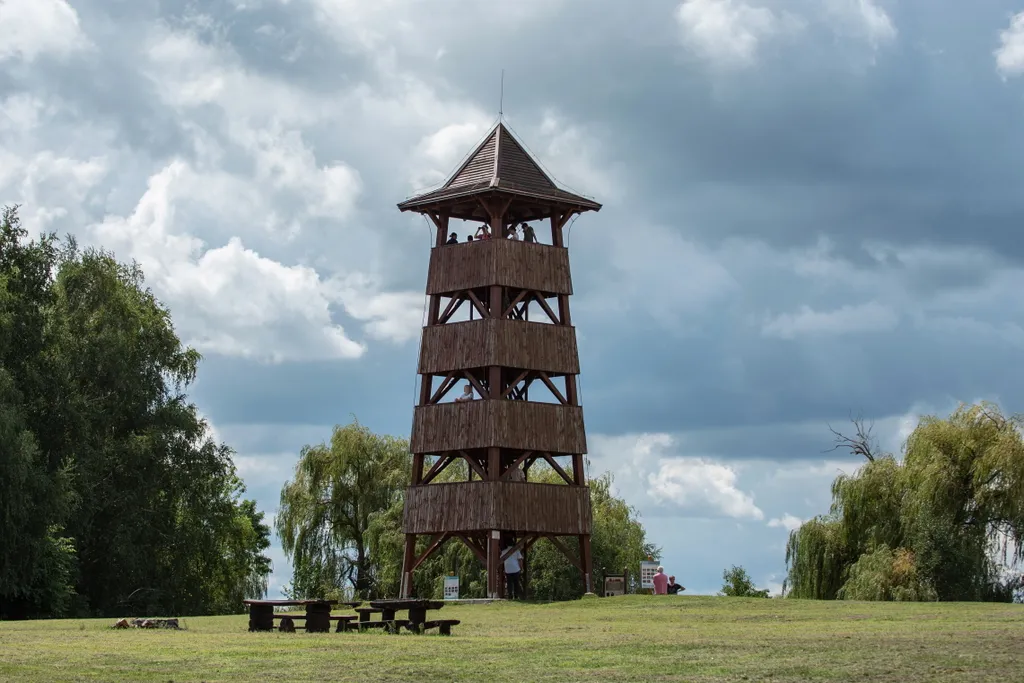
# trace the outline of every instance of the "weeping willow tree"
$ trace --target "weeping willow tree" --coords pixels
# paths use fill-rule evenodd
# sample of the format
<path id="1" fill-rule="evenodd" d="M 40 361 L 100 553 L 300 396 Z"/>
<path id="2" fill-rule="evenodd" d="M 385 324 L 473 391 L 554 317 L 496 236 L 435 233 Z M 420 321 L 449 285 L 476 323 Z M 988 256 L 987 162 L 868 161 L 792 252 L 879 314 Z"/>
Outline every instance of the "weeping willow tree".
<path id="1" fill-rule="evenodd" d="M 970 406 L 963 405 L 948 418 L 923 417 L 907 441 L 902 462 L 890 454 L 875 455 L 868 432 L 857 422 L 857 437 L 849 438 L 839 435 L 840 443 L 868 460 L 854 475 L 840 475 L 832 484 L 832 504 L 829 514 L 808 521 L 790 535 L 786 551 L 788 573 L 785 588 L 790 597 L 825 599 L 1010 601 L 1021 588 L 1020 573 L 1009 574 L 1024 558 L 1024 443 L 1021 417 L 1005 418 L 994 404 L 984 403 Z"/>
<path id="2" fill-rule="evenodd" d="M 293 580 L 288 592 L 297 597 L 319 597 L 344 593 L 354 593 L 364 598 L 379 594 L 373 568 L 380 565 L 370 561 L 369 548 L 376 518 L 400 505 L 411 462 L 406 441 L 394 437 L 377 435 L 355 421 L 348 426 L 335 426 L 330 442 L 302 448 L 292 481 L 286 482 L 281 492 L 279 511 L 275 523 L 284 551 L 293 563 Z"/>

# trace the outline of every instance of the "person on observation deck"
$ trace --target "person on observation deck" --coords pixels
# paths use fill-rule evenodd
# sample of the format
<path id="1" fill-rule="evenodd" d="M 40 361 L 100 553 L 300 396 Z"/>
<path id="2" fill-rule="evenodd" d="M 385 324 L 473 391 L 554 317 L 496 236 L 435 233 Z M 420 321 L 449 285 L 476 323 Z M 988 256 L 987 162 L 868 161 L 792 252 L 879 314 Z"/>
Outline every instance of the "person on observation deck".
<path id="1" fill-rule="evenodd" d="M 460 402 L 471 401 L 475 398 L 473 393 L 473 389 L 471 384 L 467 383 L 464 387 L 463 394 L 455 398 L 455 402 Z"/>
<path id="2" fill-rule="evenodd" d="M 653 575 L 654 594 L 659 595 L 667 594 L 668 578 L 665 574 L 663 566 L 657 566 L 657 572 Z"/>
<path id="3" fill-rule="evenodd" d="M 533 227 L 527 223 L 523 222 L 521 226 L 523 233 L 523 241 L 530 243 L 536 243 L 537 241 L 536 235 Z"/>
<path id="4" fill-rule="evenodd" d="M 491 239 L 489 228 L 486 224 L 482 224 L 477 230 L 475 235 L 476 239 L 481 240 Z"/>
<path id="5" fill-rule="evenodd" d="M 449 238 L 446 243 L 446 244 L 450 245 L 459 243 L 458 242 L 458 238 L 457 233 L 453 232 L 452 232 L 449 237 Z"/>

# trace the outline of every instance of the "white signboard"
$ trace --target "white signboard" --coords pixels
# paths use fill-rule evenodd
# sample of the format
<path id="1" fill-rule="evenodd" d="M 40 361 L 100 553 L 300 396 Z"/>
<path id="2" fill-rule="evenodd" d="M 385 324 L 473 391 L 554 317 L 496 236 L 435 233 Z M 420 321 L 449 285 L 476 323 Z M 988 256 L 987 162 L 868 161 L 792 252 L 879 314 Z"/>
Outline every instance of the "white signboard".
<path id="1" fill-rule="evenodd" d="M 625 595 L 625 576 L 607 576 L 605 579 L 605 588 L 604 595 L 607 597 Z"/>
<path id="2" fill-rule="evenodd" d="M 454 600 L 459 599 L 459 576 L 447 576 L 444 578 L 443 597 L 446 600 Z"/>
<path id="3" fill-rule="evenodd" d="M 653 577 L 657 572 L 658 563 L 656 562 L 642 561 L 640 571 L 641 588 L 649 589 L 653 589 L 654 587 Z"/>

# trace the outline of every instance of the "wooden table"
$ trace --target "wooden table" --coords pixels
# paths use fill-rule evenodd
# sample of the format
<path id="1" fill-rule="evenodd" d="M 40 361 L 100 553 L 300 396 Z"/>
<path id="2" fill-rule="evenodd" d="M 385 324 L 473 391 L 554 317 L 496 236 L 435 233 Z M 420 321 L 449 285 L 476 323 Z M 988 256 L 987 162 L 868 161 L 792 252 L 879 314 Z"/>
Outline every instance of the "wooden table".
<path id="1" fill-rule="evenodd" d="M 249 608 L 249 631 L 274 631 L 274 608 L 280 606 L 304 606 L 306 610 L 305 617 L 305 627 L 307 632 L 330 632 L 330 615 L 333 606 L 340 603 L 335 600 L 243 600 Z M 357 606 L 362 603 L 344 603 L 344 604 Z"/>

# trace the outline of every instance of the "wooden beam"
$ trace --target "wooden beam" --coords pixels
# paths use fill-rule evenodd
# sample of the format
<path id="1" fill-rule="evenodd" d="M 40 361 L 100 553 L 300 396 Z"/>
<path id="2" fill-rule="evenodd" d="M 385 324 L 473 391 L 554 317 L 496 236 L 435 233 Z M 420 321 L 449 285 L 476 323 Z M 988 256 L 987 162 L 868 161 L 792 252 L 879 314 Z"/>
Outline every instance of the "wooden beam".
<path id="1" fill-rule="evenodd" d="M 554 459 L 548 452 L 541 455 L 548 463 L 563 479 L 566 483 L 571 485 L 575 483 L 574 481 Z"/>
<path id="2" fill-rule="evenodd" d="M 480 313 L 481 317 L 485 318 L 490 317 L 490 313 L 487 309 L 475 294 L 470 289 L 467 292 L 469 298 L 473 304 Z"/>
<path id="3" fill-rule="evenodd" d="M 462 294 L 464 293 L 459 292 L 453 297 L 452 297 L 444 311 L 438 319 L 438 324 L 443 324 L 447 322 L 461 306 L 464 301 Z"/>
<path id="4" fill-rule="evenodd" d="M 466 379 L 468 379 L 481 396 L 482 399 L 486 399 L 490 398 L 490 392 L 479 382 L 480 381 L 467 370 L 463 370 L 462 372 Z"/>
<path id="5" fill-rule="evenodd" d="M 460 534 L 455 536 L 462 542 L 472 551 L 479 561 L 486 563 L 486 555 L 483 550 L 478 547 L 469 537 Z"/>
<path id="6" fill-rule="evenodd" d="M 519 293 L 507 308 L 502 312 L 502 317 L 507 317 L 514 311 L 516 306 L 521 302 L 528 292 L 527 290 L 521 290 Z"/>
<path id="7" fill-rule="evenodd" d="M 415 560 L 410 570 L 408 571 L 414 571 L 450 537 L 450 532 L 446 532 L 439 535 L 434 536 L 431 544 L 421 556 Z"/>
<path id="8" fill-rule="evenodd" d="M 428 484 L 448 466 L 455 458 L 451 455 L 447 453 L 441 455 L 428 472 L 421 482 L 423 484 Z"/>
<path id="9" fill-rule="evenodd" d="M 527 378 L 531 371 L 529 370 L 524 370 L 502 393 L 502 399 L 512 393 L 515 388 L 519 383 Z"/>
<path id="10" fill-rule="evenodd" d="M 476 472 L 482 481 L 486 479 L 486 473 L 480 464 L 466 452 L 460 450 L 459 453 L 467 462 L 472 471 Z"/>
<path id="11" fill-rule="evenodd" d="M 554 544 L 572 564 L 582 572 L 584 571 L 582 566 L 578 559 L 574 557 L 567 547 L 554 535 L 546 535 L 546 538 Z"/>
<path id="12" fill-rule="evenodd" d="M 549 378 L 545 372 L 538 372 L 537 374 L 542 381 L 556 398 L 559 400 L 562 405 L 567 405 L 568 401 L 561 393 Z"/>
<path id="13" fill-rule="evenodd" d="M 435 404 L 443 398 L 457 382 L 454 371 L 447 375 L 437 390 L 429 400 L 429 404 Z"/>
<path id="14" fill-rule="evenodd" d="M 527 458 L 529 458 L 533 451 L 525 451 L 512 463 L 508 467 L 502 475 L 502 479 L 507 479 L 511 473 L 514 469 L 519 467 Z"/>
<path id="15" fill-rule="evenodd" d="M 558 317 L 547 303 L 543 296 L 542 296 L 537 292 L 531 292 L 533 297 L 541 306 L 544 311 L 549 317 L 553 324 L 561 324 L 561 323 Z"/>

